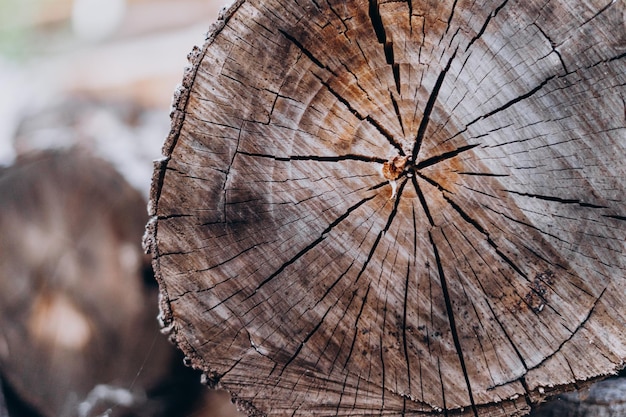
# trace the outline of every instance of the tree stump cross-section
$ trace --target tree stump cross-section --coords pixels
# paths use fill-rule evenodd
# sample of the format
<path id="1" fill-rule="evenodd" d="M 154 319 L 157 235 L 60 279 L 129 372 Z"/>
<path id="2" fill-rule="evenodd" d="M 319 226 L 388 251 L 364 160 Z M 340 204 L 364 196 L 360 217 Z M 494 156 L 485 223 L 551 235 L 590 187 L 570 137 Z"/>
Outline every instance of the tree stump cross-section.
<path id="1" fill-rule="evenodd" d="M 190 53 L 191 65 L 175 98 L 171 131 L 155 171 L 146 246 L 151 251 L 160 286 L 163 325 L 194 366 L 203 370 L 209 382 L 225 388 L 250 415 L 524 415 L 532 402 L 620 370 L 626 357 L 626 280 L 626 54 L 625 1 L 578 1 L 314 1 L 238 1 L 225 12 L 210 32 L 204 46 Z"/>

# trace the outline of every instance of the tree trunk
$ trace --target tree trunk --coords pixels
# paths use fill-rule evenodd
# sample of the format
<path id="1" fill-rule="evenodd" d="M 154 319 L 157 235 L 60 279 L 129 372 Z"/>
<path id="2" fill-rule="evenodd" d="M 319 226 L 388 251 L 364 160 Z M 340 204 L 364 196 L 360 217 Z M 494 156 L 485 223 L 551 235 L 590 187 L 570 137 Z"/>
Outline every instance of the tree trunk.
<path id="1" fill-rule="evenodd" d="M 211 31 L 204 47 L 190 54 L 191 66 L 175 99 L 171 132 L 154 176 L 146 247 L 151 251 L 161 290 L 163 324 L 194 366 L 206 372 L 210 382 L 226 388 L 249 415 L 423 415 L 435 413 L 490 416 L 526 414 L 530 404 L 617 371 L 626 360 L 625 254 L 626 42 L 625 1 L 388 1 L 297 1 L 236 1 Z"/>

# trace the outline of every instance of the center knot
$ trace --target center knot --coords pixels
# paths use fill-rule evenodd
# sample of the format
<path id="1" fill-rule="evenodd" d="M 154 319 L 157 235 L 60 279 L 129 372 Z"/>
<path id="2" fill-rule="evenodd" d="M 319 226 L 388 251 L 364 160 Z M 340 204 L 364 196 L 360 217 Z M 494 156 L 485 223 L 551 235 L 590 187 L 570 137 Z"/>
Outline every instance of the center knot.
<path id="1" fill-rule="evenodd" d="M 382 171 L 384 178 L 390 181 L 394 181 L 398 179 L 404 171 L 408 160 L 408 156 L 400 156 L 398 155 L 383 164 Z"/>

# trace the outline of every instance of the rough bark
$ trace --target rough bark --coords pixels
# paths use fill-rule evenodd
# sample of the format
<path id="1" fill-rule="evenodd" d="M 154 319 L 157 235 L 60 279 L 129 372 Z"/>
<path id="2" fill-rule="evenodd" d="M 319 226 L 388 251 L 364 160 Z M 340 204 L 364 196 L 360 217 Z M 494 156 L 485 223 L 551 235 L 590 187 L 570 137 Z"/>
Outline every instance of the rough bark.
<path id="1" fill-rule="evenodd" d="M 532 402 L 620 370 L 626 357 L 625 256 L 626 38 L 624 1 L 347 1 L 267 1 L 237 1 L 211 31 L 204 46 L 190 54 L 191 66 L 175 99 L 171 133 L 164 146 L 164 159 L 156 164 L 146 245 L 152 253 L 161 291 L 163 325 L 194 365 L 227 390 L 252 415 L 422 415 L 436 413 L 491 416 L 525 414 Z"/>

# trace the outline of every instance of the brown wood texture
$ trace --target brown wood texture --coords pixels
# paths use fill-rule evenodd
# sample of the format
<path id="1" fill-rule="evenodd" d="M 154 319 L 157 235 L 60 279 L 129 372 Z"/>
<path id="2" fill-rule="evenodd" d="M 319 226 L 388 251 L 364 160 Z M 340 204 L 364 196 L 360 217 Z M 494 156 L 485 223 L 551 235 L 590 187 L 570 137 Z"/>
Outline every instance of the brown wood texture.
<path id="1" fill-rule="evenodd" d="M 171 133 L 164 146 L 164 159 L 156 164 L 146 242 L 160 284 L 163 325 L 196 367 L 205 371 L 211 383 L 225 387 L 250 415 L 523 415 L 531 403 L 620 369 L 626 358 L 626 280 L 626 166 L 626 38 L 624 1 L 356 1 L 264 1 L 235 2 L 211 31 L 204 46 L 190 53 L 191 65 L 175 98 Z"/>

